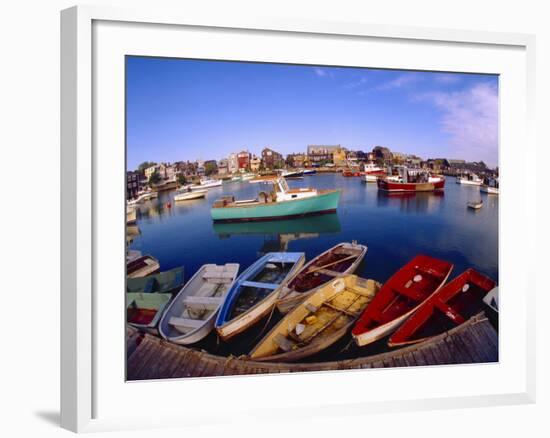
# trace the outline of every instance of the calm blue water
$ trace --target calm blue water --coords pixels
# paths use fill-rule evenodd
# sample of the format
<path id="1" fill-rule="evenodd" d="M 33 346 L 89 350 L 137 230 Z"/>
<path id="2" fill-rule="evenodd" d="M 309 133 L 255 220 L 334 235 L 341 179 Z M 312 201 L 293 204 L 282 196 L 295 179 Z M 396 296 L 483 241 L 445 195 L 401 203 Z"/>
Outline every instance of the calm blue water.
<path id="1" fill-rule="evenodd" d="M 252 198 L 267 187 L 246 182 L 226 183 L 221 187 L 210 189 L 206 199 L 176 203 L 172 200 L 174 192 L 162 193 L 159 198 L 142 205 L 138 212 L 138 226 L 140 233 L 129 247 L 152 255 L 160 261 L 162 271 L 183 265 L 187 279 L 204 263 L 240 262 L 242 271 L 264 253 L 270 251 L 304 251 L 308 260 L 339 242 L 355 240 L 369 247 L 364 261 L 356 273 L 361 276 L 384 282 L 397 270 L 414 256 L 421 253 L 451 261 L 455 265 L 451 278 L 472 267 L 498 281 L 498 196 L 490 196 L 480 193 L 478 188 L 456 184 L 454 178 L 448 177 L 444 194 L 425 193 L 409 195 L 387 195 L 378 192 L 376 184 L 365 184 L 358 178 L 346 178 L 337 173 L 307 176 L 302 180 L 288 180 L 291 187 L 313 186 L 319 188 L 342 188 L 342 195 L 337 213 L 307 218 L 259 223 L 213 224 L 209 212 L 211 204 L 223 194 L 233 194 L 239 198 Z M 465 203 L 482 198 L 484 202 L 483 208 L 477 212 L 467 208 Z"/>

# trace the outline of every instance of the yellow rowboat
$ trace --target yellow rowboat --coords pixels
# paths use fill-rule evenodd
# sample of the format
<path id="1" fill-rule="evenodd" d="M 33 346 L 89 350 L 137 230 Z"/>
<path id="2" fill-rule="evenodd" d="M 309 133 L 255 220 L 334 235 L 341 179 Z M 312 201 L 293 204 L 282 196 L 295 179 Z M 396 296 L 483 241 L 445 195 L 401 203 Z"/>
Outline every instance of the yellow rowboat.
<path id="1" fill-rule="evenodd" d="M 380 288 L 380 284 L 374 281 L 361 278 L 355 275 L 349 275 L 339 278 L 321 287 L 282 319 L 264 338 L 252 351 L 249 356 L 251 360 L 277 362 L 292 362 L 312 355 L 325 349 L 346 335 L 366 307 Z"/>

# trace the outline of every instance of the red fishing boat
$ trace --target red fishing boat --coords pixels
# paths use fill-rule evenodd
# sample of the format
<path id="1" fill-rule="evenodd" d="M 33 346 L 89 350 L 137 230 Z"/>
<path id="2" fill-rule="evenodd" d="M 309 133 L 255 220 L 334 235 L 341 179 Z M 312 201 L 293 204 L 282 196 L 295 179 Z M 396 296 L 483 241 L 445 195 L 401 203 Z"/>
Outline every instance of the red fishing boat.
<path id="1" fill-rule="evenodd" d="M 398 271 L 384 284 L 376 296 L 367 307 L 352 330 L 352 335 L 359 346 L 367 345 L 390 334 L 421 305 L 424 301 L 441 288 L 446 281 L 453 267 L 451 263 L 423 255 L 418 255 Z"/>
<path id="2" fill-rule="evenodd" d="M 428 192 L 444 190 L 445 182 L 445 178 L 442 176 L 433 176 L 423 169 L 409 169 L 405 167 L 399 168 L 399 175 L 395 176 L 379 178 L 377 180 L 378 189 L 387 192 Z"/>
<path id="3" fill-rule="evenodd" d="M 390 338 L 388 342 L 388 346 L 400 346 L 419 342 L 440 334 L 449 330 L 469 319 L 483 310 L 483 297 L 497 285 L 494 281 L 473 269 L 468 269 L 463 273 L 436 292 L 417 309 Z"/>

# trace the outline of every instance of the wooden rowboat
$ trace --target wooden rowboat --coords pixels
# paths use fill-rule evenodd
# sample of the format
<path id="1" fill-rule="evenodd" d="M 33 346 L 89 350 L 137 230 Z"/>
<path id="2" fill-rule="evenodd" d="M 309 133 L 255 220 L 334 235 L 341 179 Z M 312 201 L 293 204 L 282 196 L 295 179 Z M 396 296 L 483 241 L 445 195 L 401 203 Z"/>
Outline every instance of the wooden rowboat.
<path id="1" fill-rule="evenodd" d="M 204 338 L 212 331 L 218 311 L 226 294 L 233 285 L 239 270 L 239 264 L 229 263 L 224 265 L 204 264 L 179 292 L 167 308 L 159 324 L 159 332 L 162 337 L 172 342 L 185 345 L 197 342 Z"/>
<path id="2" fill-rule="evenodd" d="M 304 253 L 298 252 L 271 252 L 260 258 L 241 274 L 227 295 L 217 317 L 215 327 L 221 339 L 227 340 L 249 328 L 259 321 L 271 311 L 276 301 L 281 288 L 303 265 L 305 257 Z"/>
<path id="3" fill-rule="evenodd" d="M 352 335 L 359 346 L 367 345 L 390 334 L 406 319 L 428 298 L 437 291 L 446 281 L 453 267 L 451 263 L 423 255 L 418 255 L 398 271 L 384 284 L 379 292 L 362 314 L 352 331 Z"/>
<path id="4" fill-rule="evenodd" d="M 345 242 L 336 245 L 314 258 L 303 267 L 281 290 L 277 304 L 278 310 L 283 314 L 288 312 L 313 293 L 316 288 L 328 283 L 336 277 L 353 273 L 357 268 L 363 259 L 367 251 L 367 247 L 354 242 L 350 243 Z"/>
<path id="5" fill-rule="evenodd" d="M 380 285 L 372 280 L 366 280 L 354 275 L 348 275 L 333 280 L 319 288 L 302 303 L 284 317 L 264 338 L 254 349 L 250 354 L 250 358 L 255 361 L 292 362 L 310 356 L 327 348 L 347 334 L 361 313 L 378 291 Z"/>
<path id="6" fill-rule="evenodd" d="M 399 328 L 390 338 L 388 342 L 389 346 L 399 346 L 421 342 L 445 332 L 466 321 L 483 310 L 483 300 L 487 293 L 496 286 L 494 281 L 473 269 L 469 269 L 441 288 L 422 304 Z"/>
<path id="7" fill-rule="evenodd" d="M 156 327 L 159 321 L 165 307 L 171 299 L 171 294 L 149 293 L 126 293 L 127 317 L 127 323 L 142 331 L 148 332 L 153 334 L 157 334 Z"/>
<path id="8" fill-rule="evenodd" d="M 178 291 L 182 286 L 184 282 L 184 267 L 178 267 L 173 269 L 149 276 L 138 278 L 127 278 L 126 291 L 129 292 L 156 293 L 172 293 Z"/>
<path id="9" fill-rule="evenodd" d="M 127 273 L 126 271 L 127 278 L 136 278 L 143 277 L 159 272 L 160 268 L 160 265 L 157 259 L 149 255 L 145 255 L 131 261 L 127 263 Z"/>

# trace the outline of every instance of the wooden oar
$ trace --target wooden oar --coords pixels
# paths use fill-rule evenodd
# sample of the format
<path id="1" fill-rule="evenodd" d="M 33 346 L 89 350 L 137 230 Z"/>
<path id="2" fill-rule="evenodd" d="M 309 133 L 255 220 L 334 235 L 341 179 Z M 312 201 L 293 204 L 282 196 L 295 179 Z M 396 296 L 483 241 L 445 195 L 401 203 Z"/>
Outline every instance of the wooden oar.
<path id="1" fill-rule="evenodd" d="M 320 267 L 315 268 L 308 271 L 305 273 L 308 274 L 313 273 L 326 268 L 333 265 L 346 261 L 353 258 L 357 258 L 357 255 L 353 254 L 355 255 L 351 255 L 342 259 L 337 260 L 327 264 Z"/>

